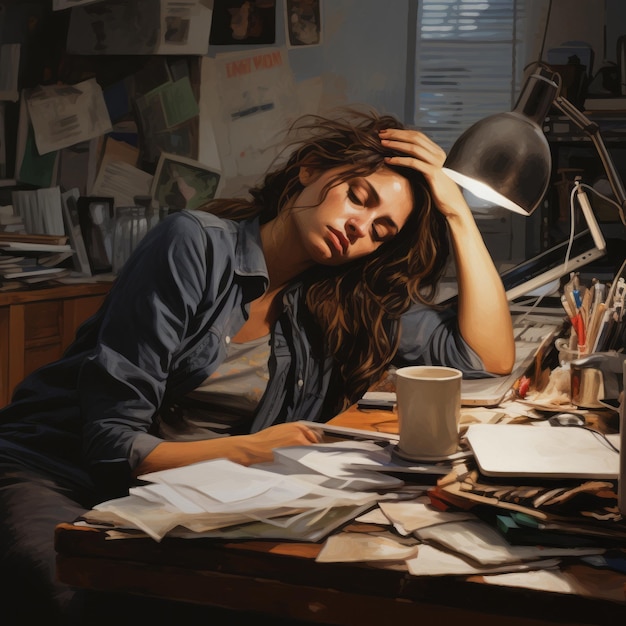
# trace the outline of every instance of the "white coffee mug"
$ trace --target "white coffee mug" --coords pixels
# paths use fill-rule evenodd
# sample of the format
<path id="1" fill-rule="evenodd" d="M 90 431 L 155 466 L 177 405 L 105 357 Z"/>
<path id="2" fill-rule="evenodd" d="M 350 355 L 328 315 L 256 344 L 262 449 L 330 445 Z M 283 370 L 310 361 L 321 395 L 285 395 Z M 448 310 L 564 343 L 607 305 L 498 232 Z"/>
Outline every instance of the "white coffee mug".
<path id="1" fill-rule="evenodd" d="M 400 457 L 409 460 L 425 460 L 445 457 L 456 452 L 458 448 L 461 401 L 461 386 L 462 372 L 455 368 L 440 366 L 410 366 L 401 368 L 396 371 L 396 390 L 399 427 L 399 442 L 396 451 Z"/>

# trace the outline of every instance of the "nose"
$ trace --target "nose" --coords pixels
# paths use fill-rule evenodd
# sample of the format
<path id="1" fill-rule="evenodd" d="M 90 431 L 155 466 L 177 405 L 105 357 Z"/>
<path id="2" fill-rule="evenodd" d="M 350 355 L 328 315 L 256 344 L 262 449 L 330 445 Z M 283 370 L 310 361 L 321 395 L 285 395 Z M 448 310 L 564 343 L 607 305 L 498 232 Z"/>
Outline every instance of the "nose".
<path id="1" fill-rule="evenodd" d="M 367 231 L 366 225 L 361 221 L 354 217 L 352 217 L 347 220 L 346 225 L 346 233 L 351 242 L 353 242 L 360 238 L 362 238 L 366 235 Z"/>

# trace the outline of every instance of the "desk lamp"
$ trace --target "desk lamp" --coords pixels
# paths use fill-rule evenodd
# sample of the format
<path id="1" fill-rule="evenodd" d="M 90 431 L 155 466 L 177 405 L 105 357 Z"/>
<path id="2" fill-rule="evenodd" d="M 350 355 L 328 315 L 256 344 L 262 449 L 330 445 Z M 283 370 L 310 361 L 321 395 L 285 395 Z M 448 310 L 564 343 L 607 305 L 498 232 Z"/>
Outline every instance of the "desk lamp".
<path id="1" fill-rule="evenodd" d="M 479 197 L 516 213 L 528 216 L 538 207 L 547 190 L 550 180 L 552 159 L 549 145 L 543 131 L 543 125 L 551 107 L 558 109 L 577 127 L 589 136 L 601 160 L 614 196 L 621 220 L 625 225 L 626 192 L 600 134 L 598 125 L 590 120 L 567 99 L 559 95 L 560 76 L 543 66 L 538 66 L 525 82 L 513 111 L 492 115 L 477 122 L 464 132 L 452 147 L 444 165 L 444 171 L 457 183 Z M 576 181 L 576 194 L 596 245 L 601 249 L 605 249 L 605 243 L 592 216 L 592 210 L 583 187 Z"/>

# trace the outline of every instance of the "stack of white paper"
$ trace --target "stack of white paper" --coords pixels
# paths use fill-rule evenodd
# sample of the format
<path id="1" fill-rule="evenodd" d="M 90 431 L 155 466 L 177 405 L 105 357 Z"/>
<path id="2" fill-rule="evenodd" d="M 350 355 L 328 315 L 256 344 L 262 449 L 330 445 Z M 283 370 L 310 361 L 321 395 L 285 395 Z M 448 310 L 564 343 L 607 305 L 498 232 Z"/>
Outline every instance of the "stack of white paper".
<path id="1" fill-rule="evenodd" d="M 291 525 L 298 528 L 299 536 L 305 536 L 308 523 L 317 537 L 325 535 L 317 522 L 326 520 L 328 533 L 352 511 L 356 515 L 381 500 L 401 497 L 389 489 L 401 487 L 404 482 L 395 478 L 361 469 L 351 473 L 340 452 L 346 443 L 284 448 L 274 463 L 245 467 L 222 458 L 141 476 L 148 484 L 131 489 L 128 496 L 102 503 L 84 517 L 90 524 L 106 524 L 114 527 L 139 529 L 158 541 L 175 529 L 178 535 L 183 528 L 198 534 L 254 522 L 261 522 L 274 529 L 265 535 L 277 538 L 293 536 Z M 367 458 L 380 452 L 379 446 L 366 442 L 350 442 L 350 459 L 364 462 Z M 253 534 L 259 536 L 265 534 L 255 527 Z M 383 495 L 375 490 L 381 488 L 387 490 Z M 341 509 L 340 514 L 328 514 Z"/>

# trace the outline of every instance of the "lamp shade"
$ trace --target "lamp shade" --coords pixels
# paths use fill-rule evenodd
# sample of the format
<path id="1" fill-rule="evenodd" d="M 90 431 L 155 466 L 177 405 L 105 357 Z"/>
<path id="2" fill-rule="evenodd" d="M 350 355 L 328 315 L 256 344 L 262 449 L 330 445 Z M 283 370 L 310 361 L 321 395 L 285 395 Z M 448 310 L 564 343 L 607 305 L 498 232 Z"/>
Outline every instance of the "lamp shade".
<path id="1" fill-rule="evenodd" d="M 538 207 L 547 190 L 551 174 L 551 155 L 548 142 L 541 127 L 559 87 L 552 81 L 539 74 L 534 74 L 527 81 L 513 110 L 493 115 L 478 121 L 463 133 L 452 147 L 444 164 L 444 171 L 456 182 L 477 196 L 517 213 L 529 215 Z"/>

